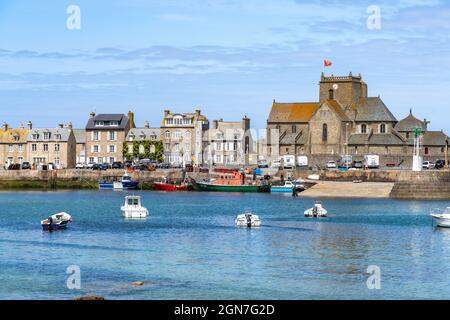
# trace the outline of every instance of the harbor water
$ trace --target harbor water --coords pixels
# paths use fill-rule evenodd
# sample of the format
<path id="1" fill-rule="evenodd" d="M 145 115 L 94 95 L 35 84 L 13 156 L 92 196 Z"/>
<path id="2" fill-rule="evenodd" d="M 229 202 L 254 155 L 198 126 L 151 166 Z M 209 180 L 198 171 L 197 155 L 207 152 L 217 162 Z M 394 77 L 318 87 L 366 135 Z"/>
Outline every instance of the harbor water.
<path id="1" fill-rule="evenodd" d="M 122 218 L 120 208 L 127 193 L 106 191 L 63 191 L 49 192 L 34 191 L 30 192 L 0 192 L 0 299 L 70 299 L 85 295 L 101 295 L 108 299 L 450 299 L 450 229 L 435 228 L 429 215 L 431 209 L 449 206 L 447 201 L 402 201 L 387 199 L 321 199 L 329 214 L 328 218 L 312 219 L 303 217 L 304 210 L 311 207 L 315 199 L 279 194 L 197 193 L 136 192 L 142 199 L 143 205 L 149 209 L 150 215 L 146 220 L 132 221 Z M 41 230 L 40 221 L 61 210 L 72 214 L 73 222 L 68 229 L 49 233 Z M 255 212 L 263 221 L 260 229 L 239 229 L 234 226 L 235 215 L 247 210 Z M 78 266 L 80 271 L 80 289 L 71 289 L 67 285 L 69 266 Z M 379 287 L 367 286 L 369 265 L 379 271 Z M 143 286 L 131 286 L 132 281 L 143 281 Z"/>

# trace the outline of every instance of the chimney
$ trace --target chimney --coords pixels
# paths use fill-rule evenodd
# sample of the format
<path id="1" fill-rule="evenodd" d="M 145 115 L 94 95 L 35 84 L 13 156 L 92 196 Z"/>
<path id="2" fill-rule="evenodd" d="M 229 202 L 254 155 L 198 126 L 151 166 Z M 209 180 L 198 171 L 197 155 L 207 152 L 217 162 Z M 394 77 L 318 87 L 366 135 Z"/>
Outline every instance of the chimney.
<path id="1" fill-rule="evenodd" d="M 25 124 L 21 123 L 20 128 L 23 129 L 24 129 L 24 125 Z"/>
<path id="2" fill-rule="evenodd" d="M 218 120 L 213 120 L 213 127 L 214 129 L 218 129 Z"/>
<path id="3" fill-rule="evenodd" d="M 131 111 L 129 111 L 128 114 L 128 116 L 130 124 L 130 128 L 135 128 L 134 117 L 134 113 Z"/>
<path id="4" fill-rule="evenodd" d="M 28 121 L 27 126 L 28 130 L 32 130 L 32 122 L 30 121 Z"/>
<path id="5" fill-rule="evenodd" d="M 4 131 L 7 131 L 9 126 L 8 125 L 6 122 L 3 124 L 3 127 Z"/>
<path id="6" fill-rule="evenodd" d="M 96 112 L 91 112 L 90 114 L 90 118 L 94 118 L 96 114 L 94 113 Z"/>
<path id="7" fill-rule="evenodd" d="M 166 117 L 170 114 L 170 110 L 166 109 L 165 111 L 164 109 L 164 117 Z"/>
<path id="8" fill-rule="evenodd" d="M 64 128 L 64 124 L 61 123 L 57 126 L 60 128 Z"/>
<path id="9" fill-rule="evenodd" d="M 250 118 L 246 117 L 248 116 L 246 114 L 243 119 L 244 131 L 246 131 L 250 130 Z"/>
<path id="10" fill-rule="evenodd" d="M 195 111 L 197 116 L 200 116 L 201 115 L 201 111 L 202 110 L 198 109 L 196 110 Z"/>
<path id="11" fill-rule="evenodd" d="M 68 127 L 71 131 L 73 127 L 72 122 L 70 122 L 68 123 Z"/>
<path id="12" fill-rule="evenodd" d="M 144 126 L 144 128 L 149 129 L 147 128 L 151 128 L 150 127 L 149 121 L 145 121 Z"/>

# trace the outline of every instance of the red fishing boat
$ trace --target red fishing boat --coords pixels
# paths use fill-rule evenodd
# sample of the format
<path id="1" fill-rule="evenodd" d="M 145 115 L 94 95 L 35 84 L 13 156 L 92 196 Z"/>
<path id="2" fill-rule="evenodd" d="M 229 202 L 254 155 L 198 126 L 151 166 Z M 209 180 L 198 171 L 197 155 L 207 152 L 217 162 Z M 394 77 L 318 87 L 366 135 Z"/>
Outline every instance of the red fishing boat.
<path id="1" fill-rule="evenodd" d="M 154 189 L 160 191 L 172 192 L 179 191 L 188 191 L 189 187 L 189 183 L 186 182 L 188 181 L 185 181 L 179 185 L 170 183 L 167 182 L 164 178 L 162 182 L 155 182 L 154 185 Z"/>

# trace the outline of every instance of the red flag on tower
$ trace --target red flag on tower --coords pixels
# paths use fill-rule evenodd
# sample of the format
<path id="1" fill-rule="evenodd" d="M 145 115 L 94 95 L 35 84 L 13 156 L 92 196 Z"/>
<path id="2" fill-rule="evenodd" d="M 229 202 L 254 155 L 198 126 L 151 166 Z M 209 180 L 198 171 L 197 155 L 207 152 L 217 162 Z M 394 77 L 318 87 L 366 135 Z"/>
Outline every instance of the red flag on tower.
<path id="1" fill-rule="evenodd" d="M 329 60 L 324 60 L 324 67 L 328 67 L 332 66 L 332 62 Z"/>

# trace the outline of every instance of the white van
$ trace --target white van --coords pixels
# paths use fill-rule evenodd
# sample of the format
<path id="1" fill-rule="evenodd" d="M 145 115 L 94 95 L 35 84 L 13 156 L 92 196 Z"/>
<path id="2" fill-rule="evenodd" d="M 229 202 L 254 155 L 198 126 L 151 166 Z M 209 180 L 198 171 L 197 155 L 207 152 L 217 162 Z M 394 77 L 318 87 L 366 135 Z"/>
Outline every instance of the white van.
<path id="1" fill-rule="evenodd" d="M 295 156 L 293 155 L 284 155 L 283 158 L 284 163 L 283 164 L 284 168 L 289 169 L 295 168 Z"/>
<path id="2" fill-rule="evenodd" d="M 364 166 L 367 168 L 371 169 L 375 169 L 379 168 L 380 164 L 379 156 L 377 155 L 365 155 L 364 158 Z"/>
<path id="3" fill-rule="evenodd" d="M 297 156 L 297 167 L 308 167 L 308 157 L 306 156 Z"/>

